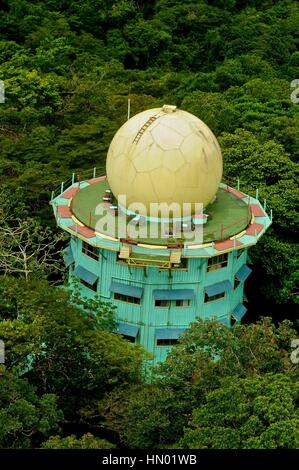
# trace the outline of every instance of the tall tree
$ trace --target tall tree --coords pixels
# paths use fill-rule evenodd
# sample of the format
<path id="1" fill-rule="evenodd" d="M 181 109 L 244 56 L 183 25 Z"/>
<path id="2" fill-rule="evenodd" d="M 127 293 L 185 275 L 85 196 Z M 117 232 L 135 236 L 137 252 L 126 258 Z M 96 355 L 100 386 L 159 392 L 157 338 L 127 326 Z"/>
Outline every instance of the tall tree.
<path id="1" fill-rule="evenodd" d="M 296 403 L 298 395 L 298 383 L 294 383 L 290 378 L 280 374 L 265 374 L 265 375 L 247 379 L 231 378 L 223 380 L 220 387 L 216 390 L 208 393 L 202 406 L 193 410 L 193 415 L 188 427 L 179 443 L 179 447 L 195 449 L 257 449 L 294 449 L 299 447 L 299 421 Z"/>
<path id="2" fill-rule="evenodd" d="M 27 380 L 18 378 L 12 373 L 2 371 L 0 374 L 0 448 L 27 448 L 34 447 L 44 440 L 52 434 L 60 430 L 59 424 L 63 421 L 63 414 L 57 405 L 57 397 L 53 394 L 46 394 L 39 396 Z"/>

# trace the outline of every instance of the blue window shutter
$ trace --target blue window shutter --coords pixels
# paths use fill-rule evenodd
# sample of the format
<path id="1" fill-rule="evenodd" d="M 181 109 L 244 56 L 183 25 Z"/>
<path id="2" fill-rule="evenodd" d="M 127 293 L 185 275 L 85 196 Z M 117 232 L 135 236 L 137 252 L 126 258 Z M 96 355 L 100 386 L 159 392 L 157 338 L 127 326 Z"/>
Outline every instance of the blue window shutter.
<path id="1" fill-rule="evenodd" d="M 72 249 L 70 243 L 62 252 L 64 260 L 66 267 L 68 267 L 74 262 L 74 258 Z"/>
<path id="2" fill-rule="evenodd" d="M 158 289 L 153 291 L 153 295 L 155 300 L 192 300 L 194 297 L 194 291 L 191 289 L 178 289 L 168 290 Z"/>
<path id="3" fill-rule="evenodd" d="M 186 329 L 184 328 L 162 328 L 160 329 L 156 329 L 155 332 L 155 338 L 158 339 L 164 340 L 177 339 L 181 336 L 182 336 Z"/>
<path id="4" fill-rule="evenodd" d="M 135 338 L 137 337 L 139 329 L 139 327 L 134 325 L 122 322 L 118 322 L 118 326 L 117 327 L 116 332 L 123 335 L 128 336 Z"/>
<path id="5" fill-rule="evenodd" d="M 245 282 L 245 281 L 251 273 L 252 271 L 245 263 L 238 271 L 236 274 L 237 279 L 241 282 Z"/>
<path id="6" fill-rule="evenodd" d="M 209 297 L 223 293 L 224 293 L 228 292 L 232 290 L 232 285 L 230 281 L 229 280 L 225 280 L 205 287 L 206 292 Z"/>
<path id="7" fill-rule="evenodd" d="M 112 292 L 133 297 L 141 299 L 143 292 L 143 288 L 135 286 L 119 283 L 115 281 L 112 281 L 111 284 L 110 288 L 111 292 Z"/>
<path id="8" fill-rule="evenodd" d="M 76 277 L 77 277 L 82 280 L 83 280 L 89 284 L 92 285 L 98 280 L 98 276 L 97 276 L 82 266 L 78 265 L 75 270 L 74 272 Z"/>
<path id="9" fill-rule="evenodd" d="M 233 311 L 233 315 L 237 321 L 241 321 L 241 320 L 245 314 L 247 310 L 247 308 L 241 303 L 237 305 L 237 306 Z"/>

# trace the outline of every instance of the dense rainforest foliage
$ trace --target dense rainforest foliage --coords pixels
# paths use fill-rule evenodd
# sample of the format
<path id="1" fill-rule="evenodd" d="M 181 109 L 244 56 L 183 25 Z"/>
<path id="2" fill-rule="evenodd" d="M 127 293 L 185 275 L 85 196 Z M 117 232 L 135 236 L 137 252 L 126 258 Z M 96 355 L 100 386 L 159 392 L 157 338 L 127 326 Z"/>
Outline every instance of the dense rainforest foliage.
<path id="1" fill-rule="evenodd" d="M 74 0 L 0 0 L 0 78 L 5 88 L 5 102 L 0 104 L 0 336 L 6 343 L 6 363 L 0 371 L 0 447 L 86 448 L 141 447 L 222 448 L 293 448 L 299 446 L 298 393 L 298 367 L 290 362 L 291 340 L 298 336 L 296 321 L 298 270 L 298 210 L 299 93 L 294 82 L 299 76 L 298 28 L 299 6 L 295 0 Z M 97 301 L 81 301 L 73 294 L 80 306 L 75 306 L 65 291 L 52 285 L 63 281 L 64 267 L 55 254 L 64 244 L 63 236 L 58 233 L 49 203 L 51 192 L 59 182 L 93 167 L 104 173 L 106 153 L 114 132 L 126 121 L 129 92 L 133 114 L 151 107 L 173 104 L 198 116 L 213 130 L 221 145 L 224 161 L 224 178 L 235 185 L 238 179 L 244 192 L 254 195 L 256 188 L 273 213 L 273 225 L 250 254 L 254 272 L 247 286 L 249 309 L 244 326 L 236 325 L 230 330 L 211 321 L 197 321 L 164 363 L 154 372 L 151 384 L 147 383 L 142 363 L 147 356 L 141 348 L 129 344 L 111 332 L 114 326 L 113 309 Z M 40 254 L 41 247 L 48 252 L 45 260 Z"/>

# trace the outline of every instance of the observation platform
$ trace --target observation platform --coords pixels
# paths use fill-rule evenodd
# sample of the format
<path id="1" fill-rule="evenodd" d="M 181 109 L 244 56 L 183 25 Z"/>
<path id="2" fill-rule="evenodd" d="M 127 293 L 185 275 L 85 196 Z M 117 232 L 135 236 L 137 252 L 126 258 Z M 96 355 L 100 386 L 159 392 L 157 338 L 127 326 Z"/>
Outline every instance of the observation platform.
<path id="1" fill-rule="evenodd" d="M 249 205 L 241 198 L 224 188 L 219 188 L 215 202 L 206 208 L 205 213 L 208 216 L 207 223 L 203 225 L 203 243 L 213 242 L 226 239 L 245 229 L 249 224 L 251 217 L 251 213 Z M 103 202 L 103 198 L 105 191 L 109 188 L 108 181 L 100 181 L 90 182 L 89 185 L 79 190 L 73 195 L 70 208 L 74 217 L 85 226 L 95 230 L 102 216 L 96 215 L 96 209 L 100 203 L 104 210 L 105 203 L 109 207 L 113 202 L 111 204 Z M 154 241 L 150 237 L 144 238 L 139 237 L 137 242 L 158 245 L 163 245 L 176 244 L 184 241 L 184 233 L 179 239 L 174 236 L 164 237 L 161 236 L 162 224 L 156 223 L 158 236 Z M 108 231 L 107 235 L 117 239 L 117 223 L 118 217 L 116 216 L 115 231 Z M 150 224 L 154 224 L 154 222 L 147 223 L 146 232 L 150 235 Z M 128 232 L 125 238 L 130 239 Z"/>
<path id="2" fill-rule="evenodd" d="M 138 264 L 138 259 L 142 260 L 149 257 L 147 265 L 165 264 L 165 258 L 169 258 L 171 251 L 179 249 L 181 257 L 208 257 L 235 249 L 241 249 L 255 244 L 260 237 L 272 222 L 272 216 L 269 216 L 259 200 L 247 195 L 236 189 L 222 183 L 219 186 L 215 201 L 205 208 L 204 212 L 207 217 L 207 222 L 202 225 L 203 231 L 203 238 L 201 244 L 194 244 L 180 231 L 179 237 L 176 236 L 175 230 L 166 237 L 161 235 L 162 225 L 157 223 L 158 236 L 154 238 L 147 236 L 132 239 L 128 233 L 118 239 L 118 225 L 119 214 L 115 213 L 115 228 L 101 233 L 98 228 L 100 220 L 105 214 L 102 207 L 100 211 L 103 215 L 96 215 L 99 210 L 99 206 L 106 206 L 106 210 L 111 211 L 110 207 L 117 204 L 112 199 L 108 202 L 103 200 L 109 187 L 105 176 L 98 177 L 94 177 L 78 182 L 74 182 L 74 176 L 66 185 L 62 184 L 60 189 L 53 193 L 51 201 L 58 225 L 63 229 L 95 246 L 105 249 L 116 251 L 126 250 L 128 246 L 127 255 L 123 257 L 131 260 L 132 265 Z M 150 230 L 149 225 L 154 223 L 145 222 L 149 234 Z"/>

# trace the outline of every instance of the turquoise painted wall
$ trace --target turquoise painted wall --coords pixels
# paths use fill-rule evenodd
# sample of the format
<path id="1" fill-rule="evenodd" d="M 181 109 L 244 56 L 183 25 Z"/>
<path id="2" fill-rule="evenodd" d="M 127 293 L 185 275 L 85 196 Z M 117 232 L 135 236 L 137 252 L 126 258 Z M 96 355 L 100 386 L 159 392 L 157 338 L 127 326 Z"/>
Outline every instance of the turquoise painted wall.
<path id="1" fill-rule="evenodd" d="M 185 328 L 198 317 L 207 319 L 213 317 L 229 325 L 232 312 L 237 305 L 243 303 L 244 283 L 240 283 L 238 287 L 227 293 L 224 298 L 204 303 L 204 287 L 229 279 L 233 286 L 235 275 L 242 265 L 246 264 L 247 256 L 247 249 L 243 249 L 240 256 L 240 251 L 233 251 L 228 254 L 228 262 L 227 267 L 207 273 L 207 258 L 188 258 L 188 270 L 172 270 L 172 277 L 169 276 L 169 271 L 159 271 L 158 267 L 129 267 L 126 263 L 117 261 L 117 252 L 106 250 L 100 250 L 99 261 L 95 260 L 82 252 L 82 241 L 78 238 L 71 236 L 71 246 L 74 258 L 74 264 L 70 266 L 70 275 L 79 264 L 99 278 L 97 293 L 103 301 L 110 301 L 117 307 L 116 314 L 118 320 L 139 327 L 137 342 L 143 345 L 154 357 L 153 363 L 164 361 L 170 348 L 169 346 L 156 346 L 155 329 L 160 328 Z M 175 307 L 173 300 L 170 307 L 155 307 L 153 293 L 154 289 L 191 289 L 195 292 L 191 307 Z M 144 288 L 140 304 L 133 304 L 113 299 L 113 293 L 109 290 L 112 281 Z M 81 284 L 80 287 L 82 295 L 91 298 L 95 295 L 94 291 Z"/>

